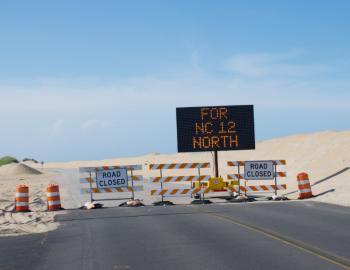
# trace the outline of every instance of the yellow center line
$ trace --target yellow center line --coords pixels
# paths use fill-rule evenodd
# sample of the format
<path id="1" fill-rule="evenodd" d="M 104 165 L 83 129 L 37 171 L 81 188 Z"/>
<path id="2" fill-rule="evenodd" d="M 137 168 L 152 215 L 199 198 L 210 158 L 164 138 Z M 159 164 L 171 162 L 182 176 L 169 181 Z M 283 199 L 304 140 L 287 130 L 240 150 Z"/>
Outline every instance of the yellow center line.
<path id="1" fill-rule="evenodd" d="M 232 218 L 214 213 L 206 213 L 221 219 L 239 226 L 263 235 L 298 249 L 310 254 L 314 255 L 322 259 L 340 267 L 346 269 L 350 269 L 350 261 L 346 259 L 333 254 L 329 254 L 329 253 L 318 248 L 309 246 L 306 244 L 297 240 L 287 238 L 287 237 L 278 234 L 269 230 L 252 225 L 243 223 Z"/>

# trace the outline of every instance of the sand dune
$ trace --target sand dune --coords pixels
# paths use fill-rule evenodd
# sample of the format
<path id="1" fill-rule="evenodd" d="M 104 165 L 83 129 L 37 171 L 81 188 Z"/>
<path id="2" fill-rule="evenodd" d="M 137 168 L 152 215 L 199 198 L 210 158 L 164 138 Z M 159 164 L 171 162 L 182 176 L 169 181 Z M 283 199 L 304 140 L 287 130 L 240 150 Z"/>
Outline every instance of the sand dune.
<path id="1" fill-rule="evenodd" d="M 10 163 L 12 164 L 5 165 L 0 167 L 0 176 L 19 176 L 38 175 L 42 173 L 40 171 L 25 164 L 21 163 Z"/>
<path id="2" fill-rule="evenodd" d="M 274 139 L 257 143 L 256 150 L 252 151 L 232 151 L 219 153 L 219 161 L 220 175 L 225 178 L 227 174 L 236 172 L 233 168 L 227 167 L 227 161 L 244 160 L 276 160 L 283 159 L 287 160 L 287 165 L 278 167 L 279 171 L 287 171 L 287 178 L 278 179 L 280 184 L 284 183 L 289 186 L 285 194 L 292 199 L 296 199 L 298 194 L 296 176 L 300 172 L 308 172 L 314 195 L 318 195 L 313 200 L 342 205 L 350 206 L 350 131 L 336 132 L 327 131 L 318 133 L 298 135 Z M 40 174 L 41 164 L 32 165 L 35 169 L 23 164 L 11 164 L 0 168 L 0 235 L 9 234 L 37 233 L 57 228 L 54 218 L 55 213 L 44 212 L 46 205 L 45 187 L 51 181 L 65 178 L 60 174 L 48 172 L 52 169 L 76 168 L 88 166 L 140 164 L 145 165 L 142 173 L 146 179 L 151 176 L 158 176 L 160 171 L 150 171 L 147 165 L 154 163 L 201 162 L 213 162 L 212 153 L 182 153 L 173 155 L 153 154 L 130 158 L 120 158 L 95 161 L 75 161 L 63 163 L 47 163 L 44 167 L 45 174 Z M 14 206 L 14 199 L 15 185 L 24 183 L 30 186 L 30 207 L 33 213 L 14 213 L 10 211 Z M 78 176 L 69 179 L 61 184 L 63 201 L 76 200 L 72 194 L 71 189 L 79 189 Z M 149 196 L 150 185 L 144 180 L 145 191 L 136 195 L 148 204 L 156 199 Z M 189 175 L 197 173 L 192 170 L 163 171 L 163 175 Z M 273 183 L 271 181 L 265 182 L 249 181 L 249 185 Z M 213 175 L 213 169 L 202 169 L 202 174 L 208 174 Z M 184 201 L 188 203 L 189 197 Z M 72 181 L 76 184 L 74 187 Z"/>
<path id="3" fill-rule="evenodd" d="M 6 169 L 7 176 L 1 175 L 0 178 L 0 236 L 9 235 L 19 235 L 31 233 L 40 233 L 55 229 L 59 225 L 53 220 L 56 213 L 46 212 L 46 187 L 49 182 L 54 180 L 57 176 L 51 173 L 43 173 L 37 174 L 37 171 L 23 166 L 17 167 L 10 167 Z M 24 213 L 14 213 L 13 210 L 15 206 L 14 202 L 16 186 L 20 184 L 24 184 L 29 186 L 29 205 L 32 212 Z M 11 172 L 9 174 L 7 170 Z"/>
<path id="4" fill-rule="evenodd" d="M 333 131 L 326 131 L 317 133 L 296 135 L 259 142 L 257 143 L 256 150 L 244 151 L 224 151 L 219 153 L 219 163 L 220 175 L 225 178 L 228 173 L 236 172 L 234 168 L 227 167 L 227 161 L 238 160 L 274 160 L 283 159 L 287 160 L 287 165 L 278 167 L 278 171 L 286 171 L 288 177 L 279 179 L 279 183 L 286 183 L 288 186 L 286 193 L 290 193 L 297 190 L 297 184 L 296 177 L 299 172 L 307 172 L 310 178 L 310 182 L 313 183 L 337 173 L 345 168 L 350 167 L 350 131 L 335 132 Z M 147 165 L 151 163 L 196 162 L 213 162 L 212 153 L 204 152 L 202 153 L 181 153 L 169 155 L 150 154 L 143 156 L 131 158 L 121 158 L 96 161 L 76 161 L 64 163 L 47 163 L 44 168 L 75 168 L 87 166 L 117 165 L 134 164 L 142 164 L 146 165 L 143 173 L 145 177 L 153 176 L 157 176 L 160 172 L 148 170 Z M 314 194 L 322 193 L 330 189 L 334 188 L 335 190 L 326 195 L 314 199 L 318 200 L 350 206 L 350 200 L 341 195 L 346 191 L 350 193 L 348 173 L 342 173 L 333 177 L 314 187 Z M 193 174 L 193 171 L 174 171 L 168 172 L 164 171 L 164 175 Z M 202 170 L 202 174 L 209 174 L 213 175 L 213 169 Z M 260 184 L 263 182 L 249 181 L 249 185 Z M 292 199 L 297 197 L 297 193 L 293 193 L 289 195 Z"/>

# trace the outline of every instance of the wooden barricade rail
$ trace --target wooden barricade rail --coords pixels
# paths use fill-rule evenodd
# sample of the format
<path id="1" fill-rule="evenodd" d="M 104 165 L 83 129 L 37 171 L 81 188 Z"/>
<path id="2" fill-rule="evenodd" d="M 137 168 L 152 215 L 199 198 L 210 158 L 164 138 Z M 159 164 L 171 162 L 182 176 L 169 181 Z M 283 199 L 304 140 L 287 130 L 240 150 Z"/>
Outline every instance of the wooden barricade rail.
<path id="1" fill-rule="evenodd" d="M 206 162 L 204 163 L 180 163 L 158 164 L 150 164 L 149 167 L 150 170 L 159 170 L 160 176 L 158 177 L 151 177 L 150 180 L 151 183 L 160 183 L 160 189 L 152 189 L 150 194 L 153 196 L 161 196 L 161 201 L 164 202 L 164 197 L 171 196 L 171 197 L 188 195 L 192 196 L 194 194 L 201 193 L 205 193 L 207 189 L 197 188 L 192 188 L 192 181 L 205 181 L 209 180 L 210 176 L 208 175 L 201 175 L 200 170 L 204 168 L 210 168 L 210 162 Z M 175 169 L 197 169 L 199 175 L 183 176 L 163 176 L 163 170 L 172 170 Z M 183 188 L 163 189 L 163 183 L 177 183 L 179 182 L 190 182 L 191 188 Z"/>

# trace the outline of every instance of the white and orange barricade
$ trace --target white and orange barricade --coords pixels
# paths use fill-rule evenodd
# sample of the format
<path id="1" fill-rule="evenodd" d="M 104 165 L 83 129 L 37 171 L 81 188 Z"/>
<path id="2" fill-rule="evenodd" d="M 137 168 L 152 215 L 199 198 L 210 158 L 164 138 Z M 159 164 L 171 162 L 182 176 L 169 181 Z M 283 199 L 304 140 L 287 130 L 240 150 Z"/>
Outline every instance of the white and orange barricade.
<path id="1" fill-rule="evenodd" d="M 137 164 L 135 165 L 106 166 L 94 167 L 85 167 L 79 168 L 80 176 L 80 184 L 89 184 L 89 187 L 84 187 L 80 189 L 81 194 L 90 194 L 90 201 L 115 200 L 126 200 L 135 199 L 135 192 L 142 191 L 143 189 L 143 175 L 136 172 L 142 170 L 142 164 Z M 98 172 L 104 171 L 117 170 L 120 169 L 125 169 L 127 172 L 127 182 L 126 186 L 120 187 L 106 187 L 102 188 L 98 186 L 96 181 Z M 106 198 L 100 196 L 107 193 L 113 193 L 118 194 L 122 193 L 123 194 L 130 197 L 121 198 L 116 196 L 115 198 Z M 93 194 L 100 194 L 99 198 L 95 197 L 95 199 Z M 141 182 L 141 185 L 135 185 L 134 181 L 135 182 Z"/>
<path id="2" fill-rule="evenodd" d="M 152 196 L 156 195 L 161 196 L 173 196 L 190 195 L 199 194 L 208 193 L 211 191 L 207 188 L 188 188 L 190 189 L 182 188 L 184 189 L 178 188 L 175 188 L 171 189 L 153 190 L 151 190 L 151 194 Z"/>
<path id="3" fill-rule="evenodd" d="M 242 174 L 234 173 L 236 174 L 227 174 L 227 179 L 232 180 L 236 180 L 240 179 L 244 180 L 244 174 L 240 173 Z M 287 173 L 285 172 L 275 172 L 275 176 L 278 177 L 286 177 L 287 175 Z"/>
<path id="4" fill-rule="evenodd" d="M 59 186 L 55 184 L 49 184 L 47 187 L 47 209 L 50 211 L 61 210 L 62 208 L 61 203 L 59 190 Z"/>
<path id="5" fill-rule="evenodd" d="M 150 180 L 151 183 L 160 183 L 160 189 L 151 189 L 151 196 L 161 196 L 161 202 L 164 202 L 164 197 L 171 197 L 192 196 L 193 194 L 197 194 L 206 192 L 206 189 L 198 188 L 192 188 L 192 182 L 197 181 L 208 181 L 210 177 L 209 175 L 201 175 L 201 169 L 206 169 L 211 167 L 209 161 L 204 163 L 181 163 L 159 164 L 150 164 L 149 167 L 150 170 L 159 170 L 160 176 L 156 177 L 151 177 Z M 163 170 L 172 170 L 174 169 L 197 169 L 198 175 L 193 175 L 171 176 L 163 176 Z M 176 187 L 170 188 L 163 188 L 163 183 L 190 183 L 190 188 L 180 188 Z"/>
<path id="6" fill-rule="evenodd" d="M 297 175 L 298 187 L 299 191 L 299 195 L 298 199 L 304 199 L 313 197 L 313 196 L 310 183 L 308 174 L 306 173 L 300 173 Z"/>
<path id="7" fill-rule="evenodd" d="M 274 169 L 274 184 L 252 185 L 247 186 L 248 180 L 244 178 L 244 173 L 241 173 L 241 167 L 244 167 L 246 161 L 228 161 L 227 164 L 230 168 L 232 167 L 236 168 L 236 172 L 227 174 L 227 180 L 238 180 L 236 186 L 229 186 L 228 189 L 231 192 L 235 192 L 239 193 L 243 192 L 247 195 L 247 192 L 274 192 L 276 196 L 278 190 L 286 190 L 287 186 L 284 184 L 278 184 L 278 179 L 281 178 L 287 177 L 287 173 L 283 171 L 277 171 L 278 166 L 282 165 L 286 165 L 286 160 L 273 160 L 272 162 Z M 271 181 L 272 179 L 268 180 L 259 179 L 255 180 L 249 180 L 249 182 L 254 181 L 267 181 Z M 244 185 L 241 185 L 242 181 L 244 181 Z"/>
<path id="8" fill-rule="evenodd" d="M 16 212 L 26 212 L 30 211 L 29 208 L 29 187 L 25 185 L 19 185 L 16 187 L 15 202 L 15 208 Z"/>
<path id="9" fill-rule="evenodd" d="M 281 184 L 283 185 L 266 185 L 248 186 L 240 186 L 239 188 L 234 186 L 229 186 L 228 189 L 229 191 L 238 193 L 238 190 L 245 192 L 265 192 L 273 192 L 276 190 L 286 190 L 287 186 L 286 184 Z"/>

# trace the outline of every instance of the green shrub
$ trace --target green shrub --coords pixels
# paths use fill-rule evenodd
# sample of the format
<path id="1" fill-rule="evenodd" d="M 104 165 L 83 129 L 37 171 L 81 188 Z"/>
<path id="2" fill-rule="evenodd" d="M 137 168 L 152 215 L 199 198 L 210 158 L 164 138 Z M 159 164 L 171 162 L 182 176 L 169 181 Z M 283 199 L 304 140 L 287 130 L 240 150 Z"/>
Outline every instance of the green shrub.
<path id="1" fill-rule="evenodd" d="M 5 157 L 0 158 L 0 166 L 12 163 L 18 163 L 18 160 L 13 157 L 9 156 L 5 156 Z"/>
<path id="2" fill-rule="evenodd" d="M 24 158 L 22 161 L 24 162 L 31 161 L 35 163 L 40 163 L 38 161 L 33 158 Z"/>

